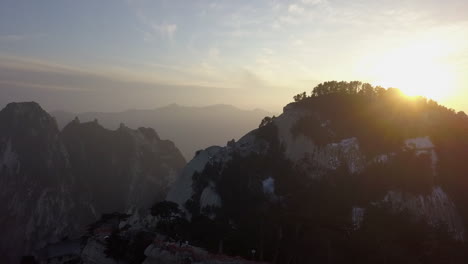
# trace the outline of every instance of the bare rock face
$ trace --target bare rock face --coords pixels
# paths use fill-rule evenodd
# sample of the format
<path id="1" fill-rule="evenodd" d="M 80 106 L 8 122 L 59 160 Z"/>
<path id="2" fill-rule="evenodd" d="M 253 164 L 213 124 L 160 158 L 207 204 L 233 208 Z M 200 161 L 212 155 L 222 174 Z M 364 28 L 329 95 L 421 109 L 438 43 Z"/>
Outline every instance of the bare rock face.
<path id="1" fill-rule="evenodd" d="M 430 194 L 417 196 L 396 191 L 391 191 L 385 196 L 384 201 L 391 203 L 393 208 L 400 210 L 407 210 L 419 216 L 421 216 L 428 221 L 431 225 L 446 224 L 450 232 L 454 234 L 456 239 L 463 240 L 465 233 L 465 227 L 464 227 L 457 209 L 454 203 L 443 190 L 441 187 L 435 187 Z"/>
<path id="2" fill-rule="evenodd" d="M 71 221 L 72 215 L 82 210 L 82 215 L 89 220 L 93 220 L 91 211 L 83 204 L 84 208 L 74 201 L 72 189 L 73 179 L 66 151 L 59 137 L 59 131 L 54 120 L 35 103 L 12 103 L 0 112 L 0 160 L 2 161 L 0 177 L 1 199 L 0 206 L 2 213 L 0 224 L 3 230 L 0 242 L 0 254 L 3 258 L 8 257 L 16 257 L 42 246 L 50 239 L 59 239 L 63 235 L 77 228 L 75 221 Z"/>
<path id="3" fill-rule="evenodd" d="M 149 208 L 151 204 L 163 198 L 185 162 L 181 154 L 172 142 L 160 139 L 154 130 L 145 128 L 132 130 L 123 126 L 115 131 L 106 130 L 96 122 L 82 123 L 77 119 L 60 132 L 54 119 L 35 102 L 29 103 L 11 103 L 0 112 L 0 209 L 2 213 L 0 217 L 0 225 L 3 231 L 0 237 L 0 257 L 3 263 L 17 263 L 20 256 L 34 254 L 48 243 L 60 240 L 65 237 L 81 235 L 86 229 L 86 225 L 96 220 L 101 214 L 116 211 L 129 211 Z"/>

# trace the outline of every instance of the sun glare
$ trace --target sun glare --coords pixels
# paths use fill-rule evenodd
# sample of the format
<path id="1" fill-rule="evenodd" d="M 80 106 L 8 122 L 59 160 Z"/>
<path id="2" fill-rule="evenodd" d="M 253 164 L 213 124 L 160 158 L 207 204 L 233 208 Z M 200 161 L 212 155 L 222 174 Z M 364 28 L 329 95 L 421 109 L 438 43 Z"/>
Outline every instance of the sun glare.
<path id="1" fill-rule="evenodd" d="M 451 66 L 440 59 L 447 47 L 437 42 L 426 43 L 409 47 L 402 48 L 386 54 L 376 62 L 372 70 L 375 79 L 375 83 L 384 87 L 395 87 L 401 89 L 407 96 L 422 96 L 439 101 L 446 99 L 451 95 L 455 80 L 454 71 Z"/>

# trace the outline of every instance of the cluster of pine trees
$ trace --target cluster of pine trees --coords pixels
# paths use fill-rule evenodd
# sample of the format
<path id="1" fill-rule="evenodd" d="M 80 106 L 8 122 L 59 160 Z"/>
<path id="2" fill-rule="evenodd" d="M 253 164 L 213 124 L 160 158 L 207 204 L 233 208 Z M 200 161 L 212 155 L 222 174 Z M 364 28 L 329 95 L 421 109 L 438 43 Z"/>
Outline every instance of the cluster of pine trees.
<path id="1" fill-rule="evenodd" d="M 349 82 L 343 81 L 326 81 L 328 82 L 321 83 L 314 87 L 311 94 L 311 97 L 317 97 L 332 94 L 336 94 L 361 95 L 370 97 L 375 96 L 380 96 L 385 93 L 389 92 L 397 94 L 401 94 L 401 91 L 395 88 L 386 89 L 380 86 L 375 87 L 368 83 L 363 83 L 359 81 L 353 81 Z M 293 97 L 294 101 L 297 102 L 307 98 L 306 91 Z"/>

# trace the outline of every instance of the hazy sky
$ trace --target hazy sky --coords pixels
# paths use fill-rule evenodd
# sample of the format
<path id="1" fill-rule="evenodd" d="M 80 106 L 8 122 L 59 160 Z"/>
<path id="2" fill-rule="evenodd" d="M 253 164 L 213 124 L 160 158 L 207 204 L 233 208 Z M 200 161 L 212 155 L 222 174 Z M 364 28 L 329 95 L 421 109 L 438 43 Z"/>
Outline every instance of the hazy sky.
<path id="1" fill-rule="evenodd" d="M 49 110 L 62 109 L 77 111 L 108 111 L 132 108 L 152 108 L 175 102 L 184 105 L 232 104 L 244 108 L 262 108 L 278 112 L 298 92 L 311 90 L 317 83 L 328 80 L 360 80 L 382 85 L 401 87 L 409 93 L 419 93 L 433 97 L 443 103 L 458 110 L 468 110 L 468 58 L 468 0 L 416 0 L 412 1 L 344 0 L 304 0 L 286 1 L 264 0 L 209 1 L 201 0 L 78 0 L 0 0 L 0 106 L 10 101 L 36 100 Z"/>

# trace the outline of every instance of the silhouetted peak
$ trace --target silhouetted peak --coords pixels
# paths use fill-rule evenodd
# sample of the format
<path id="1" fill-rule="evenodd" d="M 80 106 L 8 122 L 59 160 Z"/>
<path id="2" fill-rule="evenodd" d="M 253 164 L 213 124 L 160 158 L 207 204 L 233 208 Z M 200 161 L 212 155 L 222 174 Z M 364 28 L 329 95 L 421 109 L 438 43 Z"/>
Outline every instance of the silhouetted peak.
<path id="1" fill-rule="evenodd" d="M 14 103 L 9 103 L 2 111 L 10 114 L 21 115 L 39 114 L 43 114 L 48 116 L 48 113 L 44 110 L 41 107 L 38 103 L 34 102 L 12 102 Z"/>
<path id="2" fill-rule="evenodd" d="M 62 131 L 66 134 L 71 132 L 73 133 L 78 131 L 85 132 L 83 131 L 87 131 L 90 133 L 100 133 L 100 131 L 108 131 L 104 127 L 97 122 L 97 119 L 87 122 L 80 122 L 79 119 L 75 118 L 74 120 L 69 123 L 64 127 Z"/>
<path id="3" fill-rule="evenodd" d="M 98 119 L 95 119 L 92 121 L 80 123 L 80 126 L 83 128 L 95 129 L 106 130 L 97 120 Z"/>
<path id="4" fill-rule="evenodd" d="M 203 107 L 203 108 L 214 111 L 237 111 L 242 110 L 235 106 L 227 104 L 213 104 L 215 105 L 211 105 Z"/>
<path id="5" fill-rule="evenodd" d="M 150 128 L 141 127 L 137 129 L 148 139 L 153 140 L 153 139 L 160 140 L 160 138 L 156 131 L 154 129 Z"/>
<path id="6" fill-rule="evenodd" d="M 125 123 L 120 123 L 119 126 L 116 131 L 120 132 L 129 133 L 130 133 L 131 135 L 132 131 L 136 131 L 134 130 L 132 130 L 132 129 L 125 125 Z"/>
<path id="7" fill-rule="evenodd" d="M 171 103 L 173 104 L 169 104 L 165 106 L 161 107 L 161 109 L 174 109 L 181 108 L 181 106 L 176 103 Z"/>
<path id="8" fill-rule="evenodd" d="M 54 118 L 47 113 L 38 103 L 34 102 L 21 102 L 17 103 L 9 103 L 4 109 L 0 111 L 0 120 L 3 126 L 9 127 L 9 129 L 13 129 L 14 127 L 43 129 L 44 128 L 58 130 L 57 125 Z"/>

